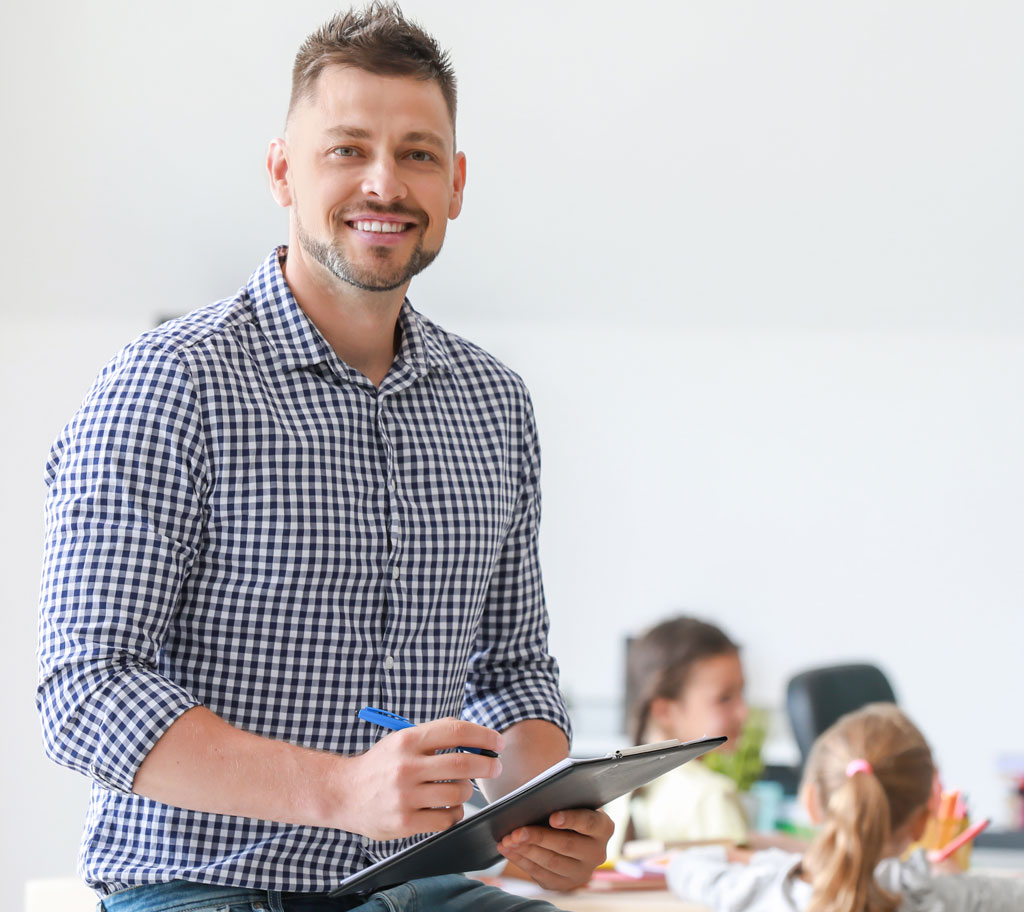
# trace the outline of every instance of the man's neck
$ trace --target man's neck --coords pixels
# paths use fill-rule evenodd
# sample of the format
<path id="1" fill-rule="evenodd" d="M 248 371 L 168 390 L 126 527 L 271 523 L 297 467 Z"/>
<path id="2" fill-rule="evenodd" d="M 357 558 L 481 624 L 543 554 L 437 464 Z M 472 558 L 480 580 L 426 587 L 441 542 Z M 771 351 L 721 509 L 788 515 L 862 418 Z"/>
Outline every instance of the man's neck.
<path id="1" fill-rule="evenodd" d="M 396 327 L 408 284 L 392 291 L 366 291 L 339 280 L 314 263 L 310 263 L 298 244 L 293 244 L 290 248 L 284 267 L 284 274 L 293 295 L 302 309 L 342 360 L 362 373 L 377 386 L 383 381 L 396 355 L 398 342 Z"/>

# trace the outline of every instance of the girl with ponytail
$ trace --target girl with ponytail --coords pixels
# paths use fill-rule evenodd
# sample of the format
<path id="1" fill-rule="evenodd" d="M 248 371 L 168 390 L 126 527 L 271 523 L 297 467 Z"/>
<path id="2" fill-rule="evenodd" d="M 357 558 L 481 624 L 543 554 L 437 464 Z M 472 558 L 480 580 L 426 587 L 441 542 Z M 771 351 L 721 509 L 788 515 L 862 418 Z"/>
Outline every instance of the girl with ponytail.
<path id="1" fill-rule="evenodd" d="M 1024 883 L 1015 880 L 952 875 L 934 876 L 922 851 L 901 862 L 899 858 L 921 835 L 927 821 L 935 771 L 930 750 L 921 733 L 894 704 L 873 704 L 841 718 L 817 740 L 808 759 L 800 799 L 820 831 L 803 856 L 774 849 L 755 853 L 744 863 L 729 861 L 730 852 L 721 846 L 700 847 L 675 854 L 669 868 L 669 885 L 678 896 L 722 911 L 745 910 L 759 912 L 1015 912 L 1024 909 Z"/>
<path id="2" fill-rule="evenodd" d="M 801 796 L 813 822 L 821 824 L 820 832 L 805 855 L 801 867 L 808 876 L 813 892 L 807 912 L 892 912 L 900 906 L 900 897 L 882 888 L 873 876 L 877 865 L 885 857 L 903 849 L 924 831 L 935 772 L 930 750 L 922 735 L 894 704 L 876 704 L 841 719 L 815 742 L 806 766 Z"/>

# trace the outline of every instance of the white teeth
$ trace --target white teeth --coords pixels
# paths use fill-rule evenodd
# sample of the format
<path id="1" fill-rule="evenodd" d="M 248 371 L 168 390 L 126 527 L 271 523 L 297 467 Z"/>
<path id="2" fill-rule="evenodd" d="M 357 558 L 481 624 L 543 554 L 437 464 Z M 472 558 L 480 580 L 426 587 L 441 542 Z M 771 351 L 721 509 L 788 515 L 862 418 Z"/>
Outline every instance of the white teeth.
<path id="1" fill-rule="evenodd" d="M 405 224 L 396 222 L 362 221 L 357 221 L 353 223 L 358 230 L 375 232 L 380 233 L 397 233 L 405 230 Z"/>

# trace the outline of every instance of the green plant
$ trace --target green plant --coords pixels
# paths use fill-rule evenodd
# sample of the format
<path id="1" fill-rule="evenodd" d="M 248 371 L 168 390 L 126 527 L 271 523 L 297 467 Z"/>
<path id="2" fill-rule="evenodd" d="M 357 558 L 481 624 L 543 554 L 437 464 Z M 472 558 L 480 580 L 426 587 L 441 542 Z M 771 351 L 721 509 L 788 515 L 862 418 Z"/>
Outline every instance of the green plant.
<path id="1" fill-rule="evenodd" d="M 761 756 L 761 751 L 766 735 L 769 713 L 761 708 L 751 707 L 745 724 L 734 751 L 728 752 L 717 750 L 705 755 L 704 761 L 709 769 L 727 776 L 735 781 L 738 789 L 746 793 L 760 776 L 764 766 Z"/>

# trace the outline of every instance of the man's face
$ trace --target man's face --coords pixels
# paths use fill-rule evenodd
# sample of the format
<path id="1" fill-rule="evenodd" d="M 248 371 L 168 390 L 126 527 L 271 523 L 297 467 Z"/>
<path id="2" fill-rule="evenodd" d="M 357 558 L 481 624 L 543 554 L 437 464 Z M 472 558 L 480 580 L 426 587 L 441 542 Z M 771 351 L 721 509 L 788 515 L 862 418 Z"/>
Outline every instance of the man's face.
<path id="1" fill-rule="evenodd" d="M 311 98 L 298 103 L 292 111 L 277 167 L 272 145 L 269 164 L 276 197 L 292 209 L 292 232 L 304 255 L 341 281 L 362 289 L 384 291 L 402 287 L 433 260 L 442 246 L 448 220 L 460 214 L 466 159 L 454 150 L 454 132 L 443 96 L 436 82 L 404 77 L 379 76 L 353 67 L 329 66 L 321 73 Z"/>

